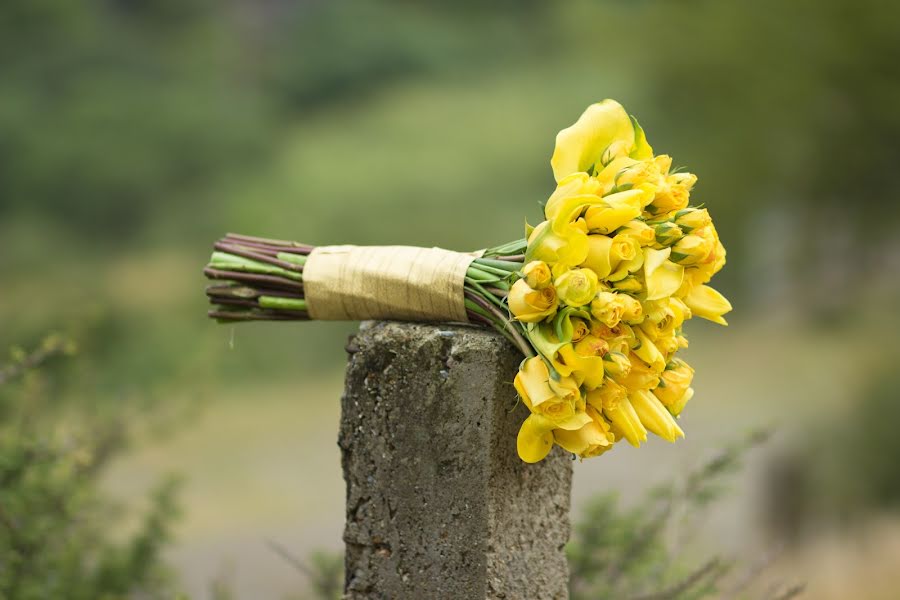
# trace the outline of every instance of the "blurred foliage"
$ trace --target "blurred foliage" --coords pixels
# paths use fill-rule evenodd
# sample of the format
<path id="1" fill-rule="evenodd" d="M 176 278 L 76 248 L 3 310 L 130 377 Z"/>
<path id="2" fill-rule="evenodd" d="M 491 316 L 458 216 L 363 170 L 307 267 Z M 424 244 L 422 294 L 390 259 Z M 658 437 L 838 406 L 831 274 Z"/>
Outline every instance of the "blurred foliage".
<path id="1" fill-rule="evenodd" d="M 0 597 L 11 600 L 42 600 L 48 598 L 87 600 L 124 597 L 171 598 L 174 592 L 172 576 L 162 560 L 162 550 L 168 542 L 171 523 L 176 511 L 174 500 L 177 482 L 173 479 L 162 482 L 153 494 L 134 531 L 125 534 L 121 528 L 127 515 L 99 491 L 98 481 L 103 469 L 124 447 L 126 430 L 119 421 L 98 418 L 81 423 L 71 415 L 61 420 L 48 417 L 47 404 L 54 401 L 43 376 L 50 368 L 44 364 L 74 350 L 72 343 L 57 335 L 47 337 L 33 353 L 14 349 L 12 363 L 0 369 L 0 412 L 3 416 L 0 428 Z"/>
<path id="2" fill-rule="evenodd" d="M 809 431 L 793 440 L 772 458 L 768 469 L 766 517 L 773 534 L 790 542 L 798 542 L 829 527 L 847 527 L 886 513 L 900 514 L 900 473 L 896 461 L 900 453 L 900 441 L 895 430 L 900 418 L 900 395 L 896 389 L 896 368 L 876 369 L 861 391 L 859 402 L 813 422 Z"/>
<path id="3" fill-rule="evenodd" d="M 762 563 L 749 561 L 746 565 L 717 555 L 697 562 L 696 551 L 691 551 L 690 542 L 712 505 L 728 492 L 727 479 L 740 469 L 746 452 L 765 442 L 769 436 L 766 432 L 758 432 L 726 448 L 698 468 L 687 473 L 683 480 L 652 488 L 633 508 L 621 508 L 615 493 L 602 494 L 592 500 L 575 524 L 572 539 L 568 548 L 570 575 L 570 595 L 573 600 L 597 600 L 619 598 L 658 600 L 759 597 L 784 599 L 798 596 L 803 589 L 801 585 L 778 583 L 766 586 L 764 596 L 750 595 L 762 582 L 761 573 L 774 557 L 766 557 Z"/>

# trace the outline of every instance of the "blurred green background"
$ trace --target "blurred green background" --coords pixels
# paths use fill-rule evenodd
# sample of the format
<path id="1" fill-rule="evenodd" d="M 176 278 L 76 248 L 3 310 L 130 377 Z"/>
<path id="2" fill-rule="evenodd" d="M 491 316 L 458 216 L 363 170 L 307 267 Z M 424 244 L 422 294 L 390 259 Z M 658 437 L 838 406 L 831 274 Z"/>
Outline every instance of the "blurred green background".
<path id="1" fill-rule="evenodd" d="M 776 442 L 749 470 L 733 503 L 710 517 L 709 543 L 751 555 L 778 544 L 788 549 L 776 568 L 810 583 L 810 598 L 889 598 L 900 554 L 900 439 L 892 429 L 900 416 L 896 377 L 900 320 L 900 178 L 899 5 L 884 2 L 656 0 L 455 2 L 419 1 L 11 0 L 0 5 L 0 345 L 35 345 L 48 330 L 65 331 L 81 346 L 77 358 L 53 372 L 54 401 L 41 409 L 48 421 L 122 414 L 135 440 L 103 477 L 110 494 L 139 502 L 163 473 L 183 474 L 182 515 L 169 556 L 193 597 L 205 598 L 211 581 L 226 575 L 240 597 L 275 597 L 305 584 L 265 543 L 272 539 L 301 555 L 316 547 L 340 548 L 343 490 L 335 441 L 345 339 L 353 324 L 270 324 L 224 327 L 206 321 L 201 271 L 213 240 L 228 231 L 318 243 L 433 245 L 468 250 L 518 238 L 554 187 L 549 162 L 555 135 L 593 101 L 614 97 L 640 120 L 653 146 L 701 178 L 691 199 L 709 207 L 728 251 L 729 265 L 713 282 L 736 306 L 726 331 L 691 322 L 687 357 L 697 369 L 695 398 L 683 421 L 689 438 L 679 445 L 652 444 L 638 452 L 625 448 L 576 466 L 575 505 L 598 490 L 621 489 L 626 500 L 735 435 L 760 424 L 776 428 Z"/>

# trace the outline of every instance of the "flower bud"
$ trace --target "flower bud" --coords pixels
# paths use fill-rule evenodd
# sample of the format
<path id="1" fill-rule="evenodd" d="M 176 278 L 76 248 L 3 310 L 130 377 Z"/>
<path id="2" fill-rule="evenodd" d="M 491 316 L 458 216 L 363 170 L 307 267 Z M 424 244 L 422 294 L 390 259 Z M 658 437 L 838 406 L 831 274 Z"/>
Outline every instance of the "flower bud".
<path id="1" fill-rule="evenodd" d="M 730 302 L 720 293 L 714 289 L 706 285 L 700 285 L 694 287 L 684 299 L 684 302 L 691 311 L 692 315 L 707 319 L 719 324 L 726 325 L 728 324 L 722 316 L 732 310 Z"/>
<path id="2" fill-rule="evenodd" d="M 675 173 L 667 176 L 664 181 L 658 188 L 655 196 L 649 208 L 653 212 L 657 214 L 680 210 L 686 208 L 688 204 L 690 192 L 698 177 L 690 173 Z"/>
<path id="3" fill-rule="evenodd" d="M 599 288 L 599 283 L 597 275 L 594 271 L 586 268 L 580 268 L 568 271 L 557 278 L 554 283 L 560 300 L 569 306 L 577 307 L 589 304 L 596 295 Z"/>
<path id="4" fill-rule="evenodd" d="M 621 352 L 608 352 L 604 357 L 604 368 L 607 375 L 618 381 L 627 376 L 631 369 L 631 363 L 627 356 Z"/>
<path id="5" fill-rule="evenodd" d="M 688 387 L 680 399 L 670 406 L 668 408 L 671 414 L 677 417 L 682 411 L 689 400 L 693 397 L 694 393 L 693 388 Z"/>
<path id="6" fill-rule="evenodd" d="M 685 234 L 679 226 L 670 221 L 664 221 L 654 226 L 655 239 L 658 244 L 665 246 L 669 246 L 680 240 Z"/>
<path id="7" fill-rule="evenodd" d="M 552 283 L 552 277 L 550 268 L 544 261 L 531 261 L 522 268 L 522 274 L 525 281 L 532 289 L 539 290 L 544 288 Z"/>
<path id="8" fill-rule="evenodd" d="M 683 396 L 686 390 L 690 387 L 694 374 L 694 369 L 681 359 L 674 358 L 667 364 L 666 369 L 659 375 L 659 382 L 657 386 L 653 391 L 656 396 L 665 406 L 670 407 L 677 403 Z"/>
<path id="9" fill-rule="evenodd" d="M 690 233 L 694 230 L 704 228 L 712 222 L 707 209 L 693 208 L 686 208 L 679 211 L 675 214 L 675 223 L 686 233 Z"/>
<path id="10" fill-rule="evenodd" d="M 538 290 L 531 288 L 524 279 L 519 279 L 513 284 L 508 296 L 508 306 L 517 320 L 530 323 L 538 322 L 549 316 L 555 314 L 558 304 L 556 290 L 551 286 Z"/>
<path id="11" fill-rule="evenodd" d="M 639 390 L 631 394 L 629 398 L 641 422 L 648 430 L 669 442 L 675 442 L 678 437 L 684 437 L 684 433 L 678 425 L 674 418 L 654 395 L 645 390 Z"/>
<path id="12" fill-rule="evenodd" d="M 618 231 L 619 234 L 631 236 L 638 241 L 639 245 L 644 246 L 653 244 L 656 240 L 656 233 L 654 228 L 639 220 L 633 219 L 621 227 Z"/>
<path id="13" fill-rule="evenodd" d="M 707 259 L 715 247 L 715 241 L 712 237 L 700 235 L 699 233 L 690 234 L 680 239 L 672 248 L 671 260 L 682 265 L 691 265 L 703 262 Z"/>

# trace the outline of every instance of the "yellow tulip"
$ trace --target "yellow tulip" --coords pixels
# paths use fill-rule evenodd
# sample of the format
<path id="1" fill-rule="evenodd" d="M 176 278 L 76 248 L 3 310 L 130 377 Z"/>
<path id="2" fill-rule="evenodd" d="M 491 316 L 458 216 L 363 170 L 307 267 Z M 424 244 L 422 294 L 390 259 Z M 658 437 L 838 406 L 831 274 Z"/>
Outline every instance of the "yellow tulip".
<path id="1" fill-rule="evenodd" d="M 580 268 L 571 270 L 558 277 L 554 282 L 560 300 L 572 307 L 579 307 L 588 304 L 596 295 L 599 288 L 598 276 L 595 272 L 586 268 Z"/>
<path id="2" fill-rule="evenodd" d="M 684 267 L 671 262 L 668 258 L 672 250 L 668 248 L 661 250 L 656 250 L 652 248 L 643 248 L 644 258 L 643 262 L 644 270 L 644 277 L 648 301 L 656 300 L 670 296 L 676 292 L 682 284 L 684 272 Z"/>
<path id="3" fill-rule="evenodd" d="M 556 291 L 551 285 L 535 291 L 524 279 L 519 279 L 512 286 L 507 298 L 509 308 L 517 320 L 524 322 L 538 322 L 554 314 L 557 310 L 558 300 Z"/>
<path id="4" fill-rule="evenodd" d="M 669 363 L 659 377 L 659 382 L 657 386 L 653 391 L 654 395 L 667 407 L 675 405 L 683 396 L 686 390 L 690 387 L 694 373 L 694 369 L 684 361 L 675 357 Z"/>
<path id="5" fill-rule="evenodd" d="M 613 100 L 605 100 L 588 107 L 575 124 L 559 132 L 556 139 L 556 146 L 550 162 L 557 182 L 574 172 L 590 172 L 599 166 L 610 163 L 614 157 L 632 155 L 636 158 L 646 158 L 653 153 L 647 142 L 642 129 L 634 123 L 622 106 Z"/>
<path id="6" fill-rule="evenodd" d="M 558 430 L 553 431 L 555 442 L 566 450 L 583 458 L 596 456 L 611 448 L 616 438 L 611 432 L 609 423 L 594 407 L 587 407 L 586 412 L 592 419 L 592 421 L 576 431 Z"/>
<path id="7" fill-rule="evenodd" d="M 721 316 L 733 310 L 728 300 L 720 293 L 714 289 L 706 285 L 700 285 L 694 287 L 687 296 L 684 297 L 684 302 L 691 311 L 692 315 L 704 318 L 722 325 L 727 325 L 727 321 Z"/>
<path id="8" fill-rule="evenodd" d="M 522 275 L 527 285 L 536 290 L 539 290 L 549 286 L 552 282 L 552 276 L 550 268 L 544 261 L 531 261 L 522 267 Z"/>
<path id="9" fill-rule="evenodd" d="M 684 437 L 684 433 L 678 425 L 674 418 L 657 398 L 647 390 L 639 390 L 631 394 L 629 398 L 634 409 L 646 429 L 669 442 L 675 442 L 677 438 Z"/>

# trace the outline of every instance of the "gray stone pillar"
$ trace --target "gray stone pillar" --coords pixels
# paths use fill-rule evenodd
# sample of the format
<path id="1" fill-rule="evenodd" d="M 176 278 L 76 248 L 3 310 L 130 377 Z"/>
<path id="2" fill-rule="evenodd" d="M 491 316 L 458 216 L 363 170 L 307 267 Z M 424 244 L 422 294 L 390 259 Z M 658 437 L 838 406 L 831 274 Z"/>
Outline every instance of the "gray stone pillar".
<path id="1" fill-rule="evenodd" d="M 571 458 L 557 447 L 545 461 L 531 466 L 518 460 L 514 441 L 528 410 L 518 402 L 512 381 L 522 356 L 498 334 L 470 327 L 377 322 L 364 324 L 348 345 L 349 357 L 339 439 L 347 491 L 346 520 L 345 599 L 479 599 L 566 599 L 568 572 L 563 548 L 569 536 Z"/>

